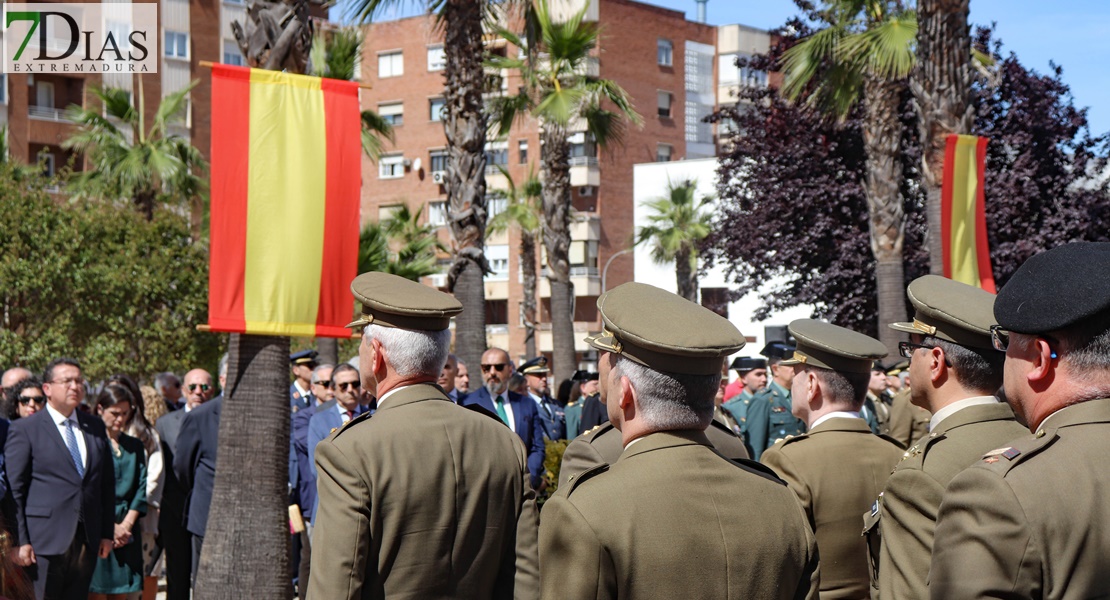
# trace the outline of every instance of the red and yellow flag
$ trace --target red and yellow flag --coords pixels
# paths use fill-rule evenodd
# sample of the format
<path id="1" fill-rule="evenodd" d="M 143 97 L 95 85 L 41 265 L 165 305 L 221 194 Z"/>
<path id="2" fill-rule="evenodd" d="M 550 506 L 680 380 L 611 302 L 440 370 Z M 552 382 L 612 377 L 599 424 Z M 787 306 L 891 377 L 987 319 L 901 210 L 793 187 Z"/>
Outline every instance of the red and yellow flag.
<path id="1" fill-rule="evenodd" d="M 984 201 L 984 179 L 987 138 L 967 135 L 949 135 L 946 144 L 942 190 L 942 232 L 944 267 L 944 275 L 951 279 L 979 287 L 992 293 L 996 292 L 991 265 L 986 228 Z"/>
<path id="2" fill-rule="evenodd" d="M 357 270 L 361 171 L 360 112 L 357 83 L 216 64 L 212 77 L 211 220 L 209 327 L 215 331 L 269 335 L 350 337 L 345 325 L 351 318 L 353 299 L 348 287 Z"/>

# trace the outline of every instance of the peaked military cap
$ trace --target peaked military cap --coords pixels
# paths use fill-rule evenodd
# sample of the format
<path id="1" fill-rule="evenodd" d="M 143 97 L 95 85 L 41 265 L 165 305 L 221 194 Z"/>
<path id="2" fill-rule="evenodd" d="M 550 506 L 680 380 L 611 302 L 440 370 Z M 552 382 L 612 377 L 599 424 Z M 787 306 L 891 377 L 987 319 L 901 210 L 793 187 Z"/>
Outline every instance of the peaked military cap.
<path id="1" fill-rule="evenodd" d="M 857 332 L 825 322 L 811 319 L 799 319 L 790 323 L 788 328 L 797 340 L 797 346 L 792 357 L 782 362 L 783 365 L 803 364 L 845 372 L 858 373 L 869 373 L 876 361 L 887 356 L 888 352 L 885 346 L 878 340 Z"/>
<path id="2" fill-rule="evenodd" d="M 1057 331 L 1110 312 L 1110 279 L 1105 276 L 1110 268 L 1110 243 L 1074 242 L 1057 247 L 1029 258 L 1014 274 L 998 294 L 994 308 L 994 315 L 1002 328 L 1019 333 L 1035 334 Z"/>
<path id="3" fill-rule="evenodd" d="M 926 275 L 911 282 L 907 289 L 907 294 L 916 311 L 913 322 L 890 323 L 889 328 L 902 332 L 934 337 L 968 347 L 983 349 L 993 349 L 989 327 L 995 324 L 994 311 L 995 295 L 980 288 L 935 275 Z"/>
<path id="4" fill-rule="evenodd" d="M 372 323 L 388 327 L 425 331 L 439 331 L 449 328 L 451 318 L 462 312 L 462 305 L 454 297 L 414 281 L 395 275 L 379 272 L 366 272 L 352 280 L 351 289 L 354 296 L 362 305 L 362 312 L 359 318 L 347 325 L 348 328 L 361 328 Z"/>
<path id="5" fill-rule="evenodd" d="M 290 362 L 295 365 L 310 364 L 315 363 L 318 355 L 317 351 L 310 349 L 290 354 Z"/>
<path id="6" fill-rule="evenodd" d="M 599 380 L 599 373 L 581 370 L 577 370 L 572 377 L 572 381 L 578 381 L 582 382 L 587 381 L 594 381 Z"/>
<path id="7" fill-rule="evenodd" d="M 901 360 L 890 363 L 886 368 L 886 374 L 891 376 L 899 374 L 908 368 L 910 363 L 908 359 Z"/>
<path id="8" fill-rule="evenodd" d="M 741 373 L 747 372 L 756 369 L 763 369 L 767 367 L 767 362 L 764 358 L 746 357 L 738 357 L 731 363 L 730 368 Z"/>
<path id="9" fill-rule="evenodd" d="M 709 375 L 719 374 L 723 358 L 734 353 L 745 345 L 745 338 L 731 322 L 708 309 L 674 294 L 647 284 L 630 282 L 610 290 L 599 297 L 597 304 L 605 328 L 600 334 L 587 337 L 585 341 L 597 349 L 618 354 L 628 359 L 662 372 Z"/>
<path id="10" fill-rule="evenodd" d="M 760 353 L 763 357 L 781 359 L 791 356 L 795 348 L 791 345 L 781 341 L 771 341 L 764 346 Z"/>
<path id="11" fill-rule="evenodd" d="M 550 371 L 547 365 L 547 360 L 544 356 L 539 356 L 528 361 L 522 364 L 518 371 L 519 372 L 525 375 L 547 375 Z"/>

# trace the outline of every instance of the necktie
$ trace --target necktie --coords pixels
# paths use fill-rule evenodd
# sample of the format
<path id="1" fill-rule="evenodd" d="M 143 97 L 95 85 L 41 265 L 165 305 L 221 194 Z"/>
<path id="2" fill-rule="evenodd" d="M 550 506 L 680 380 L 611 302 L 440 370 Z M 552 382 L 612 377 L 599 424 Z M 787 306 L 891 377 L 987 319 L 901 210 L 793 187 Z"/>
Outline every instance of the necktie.
<path id="1" fill-rule="evenodd" d="M 78 473 L 81 478 L 83 478 L 85 471 L 74 429 L 75 424 L 70 419 L 65 420 L 66 432 L 66 444 Z"/>
<path id="2" fill-rule="evenodd" d="M 545 396 L 542 400 L 540 405 L 543 409 L 547 418 L 552 418 L 552 413 L 549 407 L 549 404 Z"/>
<path id="3" fill-rule="evenodd" d="M 505 410 L 504 405 L 504 401 L 502 396 L 498 395 L 496 399 L 495 404 L 496 411 L 498 415 L 507 426 L 509 423 L 507 412 Z"/>
<path id="4" fill-rule="evenodd" d="M 346 411 L 346 412 L 348 416 L 348 421 L 354 419 L 355 415 L 355 411 L 351 410 Z"/>

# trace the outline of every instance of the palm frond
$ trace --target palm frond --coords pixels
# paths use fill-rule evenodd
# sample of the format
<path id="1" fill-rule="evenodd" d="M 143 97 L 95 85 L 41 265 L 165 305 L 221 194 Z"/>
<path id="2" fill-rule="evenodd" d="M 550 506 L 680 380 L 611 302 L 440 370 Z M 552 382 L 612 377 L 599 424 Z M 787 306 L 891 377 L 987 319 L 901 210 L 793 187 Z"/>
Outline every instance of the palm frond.
<path id="1" fill-rule="evenodd" d="M 892 16 L 881 22 L 873 24 L 865 30 L 857 34 L 851 34 L 843 37 L 837 51 L 837 60 L 859 65 L 884 79 L 898 79 L 908 76 L 915 63 L 914 51 L 918 25 L 914 11 L 906 11 L 900 15 Z"/>

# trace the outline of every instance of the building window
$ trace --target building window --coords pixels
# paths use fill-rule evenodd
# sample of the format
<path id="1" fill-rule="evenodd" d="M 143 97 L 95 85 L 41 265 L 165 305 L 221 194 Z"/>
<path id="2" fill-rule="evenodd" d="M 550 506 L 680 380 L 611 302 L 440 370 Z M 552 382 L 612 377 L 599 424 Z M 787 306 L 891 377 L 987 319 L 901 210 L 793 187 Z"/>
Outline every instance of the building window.
<path id="1" fill-rule="evenodd" d="M 657 59 L 658 65 L 669 67 L 673 65 L 673 44 L 670 40 L 659 38 L 657 44 Z"/>
<path id="2" fill-rule="evenodd" d="M 34 106 L 45 108 L 55 108 L 55 90 L 53 82 L 43 81 L 38 81 L 35 85 L 36 96 Z"/>
<path id="3" fill-rule="evenodd" d="M 164 48 L 165 56 L 169 58 L 175 58 L 188 59 L 188 34 L 184 33 L 167 30 L 165 33 L 165 41 Z"/>
<path id="4" fill-rule="evenodd" d="M 391 179 L 403 177 L 404 172 L 404 157 L 400 154 L 390 155 L 382 156 L 379 161 L 379 177 L 382 179 Z"/>
<path id="5" fill-rule="evenodd" d="M 429 46 L 427 51 L 428 71 L 438 71 L 445 70 L 446 66 L 446 62 L 445 51 L 442 45 Z"/>
<path id="6" fill-rule="evenodd" d="M 378 104 L 378 113 L 384 121 L 395 127 L 403 126 L 403 104 L 399 102 L 395 103 L 383 104 Z"/>
<path id="7" fill-rule="evenodd" d="M 487 168 L 491 168 L 497 165 L 508 166 L 508 146 L 507 142 L 501 141 L 495 141 L 493 142 L 487 142 L 485 150 Z"/>
<path id="8" fill-rule="evenodd" d="M 387 205 L 379 206 L 378 213 L 378 222 L 383 223 L 392 220 L 401 209 L 403 205 L 399 204 L 392 205 Z"/>
<path id="9" fill-rule="evenodd" d="M 442 121 L 445 115 L 445 99 L 440 98 L 429 99 L 429 115 L 430 121 L 437 122 Z"/>
<path id="10" fill-rule="evenodd" d="M 595 139 L 590 135 L 580 132 L 568 136 L 569 150 L 569 156 L 573 167 L 576 164 L 588 164 L 590 159 L 596 159 L 597 155 L 597 148 Z M 577 159 L 586 159 L 588 160 L 575 160 Z"/>
<path id="11" fill-rule="evenodd" d="M 243 56 L 236 42 L 234 41 L 224 39 L 223 59 L 222 63 L 237 66 L 243 66 L 246 64 Z"/>
<path id="12" fill-rule="evenodd" d="M 671 145 L 667 144 L 657 144 L 657 151 L 656 162 L 670 162 L 672 159 L 673 149 Z"/>
<path id="13" fill-rule="evenodd" d="M 54 153 L 43 153 L 40 157 L 43 162 L 43 173 L 45 177 L 50 178 L 54 177 L 56 172 L 55 157 Z"/>
<path id="14" fill-rule="evenodd" d="M 672 114 L 672 110 L 673 94 L 665 91 L 658 91 L 658 116 L 662 118 L 671 118 Z"/>
<path id="15" fill-rule="evenodd" d="M 518 160 L 519 164 L 527 164 L 528 160 L 528 140 L 520 140 L 518 143 Z"/>
<path id="16" fill-rule="evenodd" d="M 446 150 L 434 150 L 430 152 L 430 172 L 444 172 L 447 170 L 448 154 Z"/>
<path id="17" fill-rule="evenodd" d="M 401 51 L 393 51 L 395 52 L 382 53 L 378 55 L 378 78 L 396 77 L 403 75 L 403 55 Z"/>
<path id="18" fill-rule="evenodd" d="M 427 224 L 433 226 L 442 226 L 447 224 L 447 201 L 433 201 L 428 203 L 428 215 Z"/>
<path id="19" fill-rule="evenodd" d="M 485 255 L 493 273 L 487 276 L 488 279 L 507 279 L 509 272 L 509 245 L 487 245 Z"/>
<path id="20" fill-rule="evenodd" d="M 492 219 L 497 215 L 507 209 L 507 199 L 499 194 L 495 194 L 493 195 L 487 196 L 487 219 Z"/>

